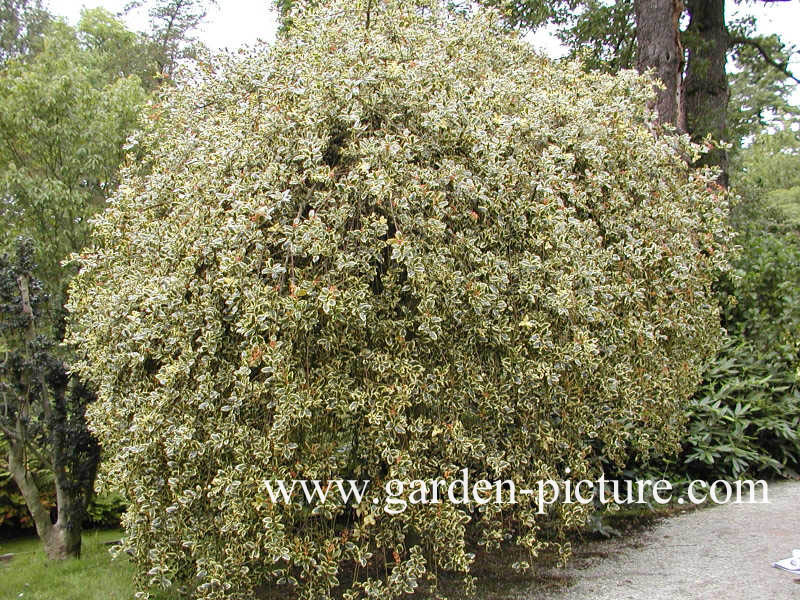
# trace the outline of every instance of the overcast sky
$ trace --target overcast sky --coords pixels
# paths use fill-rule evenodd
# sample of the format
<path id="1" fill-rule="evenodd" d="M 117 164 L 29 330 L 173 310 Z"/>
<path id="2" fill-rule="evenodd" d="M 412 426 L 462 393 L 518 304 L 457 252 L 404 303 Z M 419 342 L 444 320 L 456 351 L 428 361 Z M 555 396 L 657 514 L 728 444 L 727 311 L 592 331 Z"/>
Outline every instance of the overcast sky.
<path id="1" fill-rule="evenodd" d="M 276 28 L 276 15 L 269 0 L 219 0 L 219 8 L 212 8 L 199 36 L 209 46 L 220 49 L 225 48 L 234 49 L 243 44 L 253 43 L 260 39 L 267 41 L 273 40 Z M 738 8 L 732 1 L 728 0 L 727 5 L 729 20 L 739 14 L 753 14 L 758 17 L 759 33 L 779 33 L 784 41 L 800 47 L 800 0 L 763 3 L 757 1 Z M 73 24 L 77 21 L 82 7 L 102 6 L 114 13 L 119 12 L 127 0 L 45 0 L 52 12 L 65 17 Z M 534 44 L 552 56 L 559 56 L 560 50 L 558 42 L 545 32 L 531 37 Z M 127 16 L 128 27 L 139 30 L 145 29 L 148 23 L 145 11 L 139 11 Z M 800 55 L 793 60 L 796 69 L 800 64 Z"/>
<path id="2" fill-rule="evenodd" d="M 211 47 L 219 49 L 225 48 L 234 49 L 245 43 L 250 44 L 259 40 L 272 41 L 277 27 L 277 15 L 272 9 L 271 0 L 219 0 L 217 9 L 212 6 L 199 34 L 200 39 Z M 91 8 L 101 6 L 115 14 L 122 10 L 128 0 L 44 0 L 52 13 L 66 17 L 71 24 L 77 23 L 82 7 Z M 127 16 L 125 20 L 130 28 L 137 30 L 147 29 L 147 11 L 137 10 Z"/>

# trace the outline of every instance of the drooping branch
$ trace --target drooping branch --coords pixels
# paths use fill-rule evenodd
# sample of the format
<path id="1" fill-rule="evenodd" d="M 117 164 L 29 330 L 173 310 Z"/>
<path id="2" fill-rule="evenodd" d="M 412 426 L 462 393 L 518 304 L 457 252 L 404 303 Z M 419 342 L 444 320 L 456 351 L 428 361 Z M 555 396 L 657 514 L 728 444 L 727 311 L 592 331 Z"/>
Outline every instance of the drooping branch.
<path id="1" fill-rule="evenodd" d="M 371 21 L 372 1 L 373 0 L 369 0 L 366 11 L 366 17 L 365 30 L 369 30 Z"/>
<path id="2" fill-rule="evenodd" d="M 774 58 L 772 55 L 758 40 L 746 37 L 732 37 L 730 40 L 730 47 L 738 45 L 743 45 L 751 47 L 758 51 L 766 63 L 797 83 L 800 83 L 800 79 L 791 72 L 788 67 L 788 61 L 781 62 Z"/>

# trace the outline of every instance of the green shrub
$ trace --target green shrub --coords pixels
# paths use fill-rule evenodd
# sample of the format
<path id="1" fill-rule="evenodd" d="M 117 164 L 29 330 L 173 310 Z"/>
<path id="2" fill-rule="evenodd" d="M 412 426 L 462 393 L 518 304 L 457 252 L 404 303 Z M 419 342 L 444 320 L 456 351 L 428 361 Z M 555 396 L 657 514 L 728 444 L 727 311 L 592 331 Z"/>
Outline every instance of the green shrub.
<path id="1" fill-rule="evenodd" d="M 751 191 L 745 202 L 749 204 L 739 209 L 736 221 L 741 232 L 739 239 L 741 246 L 730 274 L 721 280 L 720 291 L 724 325 L 728 332 L 725 344 L 704 375 L 704 381 L 689 406 L 689 425 L 684 451 L 684 465 L 692 475 L 712 479 L 761 475 L 786 476 L 800 469 L 800 391 L 797 380 L 797 369 L 800 364 L 800 238 L 788 218 L 763 201 L 763 195 Z"/>
<path id="2" fill-rule="evenodd" d="M 767 194 L 766 200 L 768 204 L 784 215 L 788 223 L 796 229 L 800 228 L 800 186 L 795 186 L 788 189 L 775 190 Z"/>
<path id="3" fill-rule="evenodd" d="M 178 586 L 200 598 L 251 598 L 266 586 L 285 598 L 396 598 L 433 582 L 436 570 L 468 572 L 476 549 L 510 539 L 537 554 L 543 547 L 542 526 L 558 532 L 586 523 L 586 507 L 558 504 L 543 517 L 526 495 L 515 505 L 414 505 L 398 516 L 383 512 L 383 484 L 390 479 L 452 478 L 464 466 L 474 479 L 511 479 L 522 485 L 541 479 L 594 476 L 587 455 L 595 441 L 619 461 L 629 446 L 644 455 L 672 450 L 680 438 L 684 405 L 721 336 L 712 282 L 724 262 L 726 202 L 713 194 L 712 173 L 690 171 L 680 156 L 693 151 L 686 138 L 654 137 L 648 108 L 653 86 L 632 72 L 615 77 L 583 73 L 579 64 L 553 66 L 486 12 L 467 18 L 392 0 L 382 3 L 340 1 L 292 20 L 291 34 L 268 52 L 209 66 L 204 77 L 151 107 L 148 129 L 131 141 L 143 159 L 127 166 L 118 192 L 95 224 L 93 246 L 77 259 L 82 270 L 72 283 L 70 339 L 83 357 L 77 368 L 99 391 L 89 419 L 107 454 L 104 482 L 118 485 L 129 499 L 126 545 L 138 565 L 143 588 Z M 371 480 L 363 505 L 351 506 L 330 495 L 324 504 L 271 504 L 263 481 L 282 478 Z"/>
<path id="4" fill-rule="evenodd" d="M 750 476 L 786 476 L 797 472 L 800 462 L 800 395 L 795 376 L 796 362 L 789 362 L 777 352 L 765 352 L 738 337 L 732 337 L 706 372 L 703 383 L 689 405 L 689 422 L 684 455 L 684 465 L 695 477 L 703 477 L 709 480 Z"/>
<path id="5" fill-rule="evenodd" d="M 127 507 L 127 503 L 124 498 L 119 494 L 114 492 L 95 495 L 89 503 L 86 510 L 87 514 L 86 523 L 86 527 L 103 528 L 115 528 L 120 526 L 122 516 Z"/>
<path id="6" fill-rule="evenodd" d="M 766 228 L 755 231 L 745 231 L 740 238 L 742 249 L 737 258 L 730 277 L 722 287 L 723 302 L 726 307 L 723 317 L 723 324 L 730 334 L 751 341 L 759 351 L 777 351 L 785 360 L 797 362 L 800 348 L 800 236 L 792 231 L 771 231 Z"/>

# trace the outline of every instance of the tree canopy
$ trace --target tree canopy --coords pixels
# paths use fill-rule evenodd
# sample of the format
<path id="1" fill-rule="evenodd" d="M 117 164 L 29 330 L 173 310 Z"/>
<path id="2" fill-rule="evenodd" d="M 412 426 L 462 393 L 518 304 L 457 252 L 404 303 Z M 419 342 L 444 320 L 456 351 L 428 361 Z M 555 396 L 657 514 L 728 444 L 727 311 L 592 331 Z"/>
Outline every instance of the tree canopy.
<path id="1" fill-rule="evenodd" d="M 180 63 L 188 59 L 196 58 L 200 45 L 194 35 L 198 27 L 207 16 L 208 8 L 217 4 L 217 0 L 131 0 L 125 5 L 124 13 L 145 6 L 148 10 L 150 29 L 145 36 L 149 42 L 149 56 L 155 63 L 156 71 L 161 77 L 169 79 L 173 76 Z"/>
<path id="2" fill-rule="evenodd" d="M 625 68 L 658 68 L 661 57 L 672 56 L 671 63 L 663 65 L 667 72 L 656 74 L 664 85 L 662 112 L 667 122 L 689 132 L 698 144 L 710 136 L 715 142 L 733 143 L 735 149 L 770 118 L 773 111 L 785 111 L 788 107 L 788 90 L 799 78 L 789 70 L 789 59 L 797 50 L 776 37 L 758 34 L 757 20 L 752 16 L 728 19 L 725 0 L 689 0 L 685 2 L 665 0 L 662 4 L 632 0 L 485 0 L 484 4 L 498 7 L 513 26 L 531 29 L 547 24 L 557 26 L 557 35 L 570 48 L 570 58 L 580 57 L 588 68 L 613 72 Z M 702 163 L 715 165 L 722 169 L 721 183 L 727 183 L 728 155 L 724 147 L 715 147 L 701 159 Z M 734 58 L 734 71 L 728 74 L 726 67 L 728 56 Z M 750 4 L 770 4 L 768 0 Z M 662 17 L 663 22 L 650 22 Z"/>
<path id="3" fill-rule="evenodd" d="M 51 20 L 50 14 L 44 9 L 41 0 L 0 0 L 0 66 L 9 59 L 28 56 L 39 50 L 44 32 Z"/>
<path id="4" fill-rule="evenodd" d="M 107 13 L 97 9 L 85 12 L 77 31 L 60 22 L 53 22 L 42 39 L 42 50 L 28 61 L 10 60 L 0 75 L 0 213 L 5 247 L 9 247 L 17 235 L 31 235 L 36 241 L 36 260 L 45 279 L 57 287 L 62 279 L 60 261 L 87 244 L 87 219 L 103 206 L 106 196 L 116 185 L 118 168 L 124 154 L 123 144 L 136 125 L 146 97 L 140 80 L 116 64 L 116 49 L 131 40 L 127 31 Z"/>

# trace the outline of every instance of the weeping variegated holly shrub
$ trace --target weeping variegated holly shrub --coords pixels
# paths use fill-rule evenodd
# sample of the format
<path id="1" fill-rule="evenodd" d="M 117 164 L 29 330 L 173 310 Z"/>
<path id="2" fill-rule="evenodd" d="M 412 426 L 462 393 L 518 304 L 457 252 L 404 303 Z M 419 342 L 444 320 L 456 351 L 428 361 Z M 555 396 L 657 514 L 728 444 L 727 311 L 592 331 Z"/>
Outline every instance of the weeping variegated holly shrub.
<path id="1" fill-rule="evenodd" d="M 436 572 L 462 573 L 469 587 L 475 552 L 509 543 L 537 553 L 568 550 L 563 533 L 586 522 L 588 507 L 557 502 L 540 511 L 535 497 L 517 493 L 516 504 L 420 502 L 389 514 L 385 485 L 391 480 L 455 480 L 468 467 L 470 480 L 513 481 L 519 490 L 542 480 L 596 478 L 597 451 L 610 460 L 670 451 L 680 438 L 685 403 L 721 336 L 711 281 L 725 265 L 727 202 L 713 191 L 713 173 L 690 170 L 684 160 L 698 151 L 683 137 L 653 135 L 650 82 L 629 71 L 616 77 L 584 73 L 578 64 L 552 64 L 507 30 L 492 11 L 461 15 L 407 1 L 339 0 L 294 16 L 290 30 L 269 49 L 205 65 L 203 75 L 150 107 L 145 130 L 130 140 L 138 158 L 125 167 L 119 189 L 94 224 L 93 245 L 76 259 L 82 269 L 71 285 L 71 341 L 83 357 L 76 369 L 96 385 L 100 400 L 90 408 L 90 421 L 106 452 L 103 481 L 119 486 L 129 500 L 124 547 L 139 567 L 141 598 L 164 586 L 198 598 L 388 598 L 437 594 Z M 370 481 L 360 505 L 331 491 L 325 501 L 306 501 L 298 485 L 290 503 L 271 497 L 266 482 L 297 479 Z"/>

